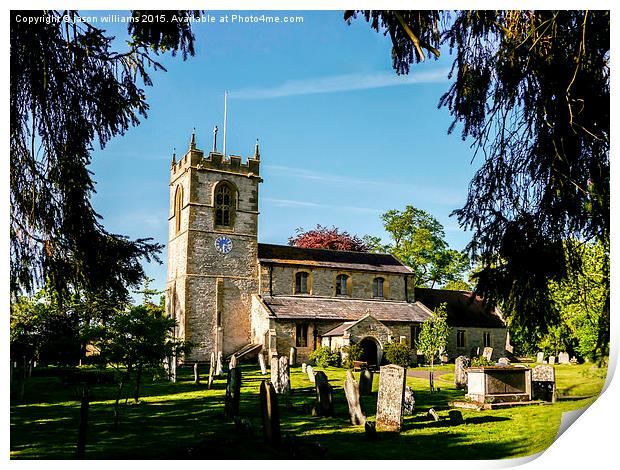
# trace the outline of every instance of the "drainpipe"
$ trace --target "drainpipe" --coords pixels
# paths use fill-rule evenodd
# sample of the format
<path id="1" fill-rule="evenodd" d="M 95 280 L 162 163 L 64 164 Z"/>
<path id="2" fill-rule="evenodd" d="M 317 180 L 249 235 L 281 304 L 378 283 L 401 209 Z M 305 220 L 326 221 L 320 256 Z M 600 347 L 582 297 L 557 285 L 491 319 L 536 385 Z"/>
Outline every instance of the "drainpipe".
<path id="1" fill-rule="evenodd" d="M 408 295 L 408 276 L 406 275 L 404 275 L 404 287 L 405 301 L 408 302 L 409 302 Z"/>

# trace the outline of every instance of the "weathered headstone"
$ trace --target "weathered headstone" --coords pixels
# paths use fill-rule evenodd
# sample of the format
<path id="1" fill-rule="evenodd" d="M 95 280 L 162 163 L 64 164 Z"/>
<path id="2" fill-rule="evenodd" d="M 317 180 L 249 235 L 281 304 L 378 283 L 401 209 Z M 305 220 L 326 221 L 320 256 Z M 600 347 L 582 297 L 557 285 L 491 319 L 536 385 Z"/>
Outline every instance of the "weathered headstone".
<path id="1" fill-rule="evenodd" d="M 230 359 L 229 364 L 229 369 L 231 369 L 236 368 L 237 364 L 237 359 L 235 354 L 233 354 Z"/>
<path id="2" fill-rule="evenodd" d="M 315 382 L 316 386 L 318 386 L 323 383 L 328 383 L 328 379 L 324 371 L 319 371 L 315 373 Z"/>
<path id="3" fill-rule="evenodd" d="M 280 383 L 280 371 L 279 373 L 280 364 L 277 356 L 271 356 L 270 366 L 271 382 L 276 392 L 276 393 L 280 393 L 281 388 Z"/>
<path id="4" fill-rule="evenodd" d="M 277 399 L 277 394 L 272 383 L 266 380 L 263 380 L 260 387 L 261 417 L 262 417 L 263 433 L 265 442 L 275 447 L 279 446 L 281 440 L 280 429 L 280 423 Z"/>
<path id="5" fill-rule="evenodd" d="M 428 412 L 428 416 L 432 418 L 435 421 L 439 421 L 440 419 L 440 418 L 437 412 L 432 408 L 430 408 Z"/>
<path id="6" fill-rule="evenodd" d="M 449 414 L 449 419 L 451 424 L 454 425 L 460 425 L 465 423 L 462 414 L 459 410 L 450 410 L 448 414 Z"/>
<path id="7" fill-rule="evenodd" d="M 505 357 L 501 357 L 500 359 L 499 357 L 497 364 L 500 365 L 506 365 L 504 366 L 510 365 L 510 363 L 509 359 Z"/>
<path id="8" fill-rule="evenodd" d="M 548 402 L 556 402 L 556 395 L 555 368 L 550 365 L 540 365 L 532 368 L 531 375 L 532 399 L 535 400 L 542 400 Z"/>
<path id="9" fill-rule="evenodd" d="M 553 365 L 555 364 L 555 358 L 556 360 L 555 356 L 549 356 L 548 360 L 548 364 Z"/>
<path id="10" fill-rule="evenodd" d="M 467 385 L 467 377 L 466 368 L 470 366 L 471 361 L 468 357 L 464 356 L 460 356 L 455 359 L 454 380 L 455 385 L 457 389 L 464 389 Z"/>
<path id="11" fill-rule="evenodd" d="M 210 390 L 212 386 L 214 378 L 214 370 L 216 370 L 212 367 L 210 367 L 208 379 L 208 383 L 207 388 Z"/>
<path id="12" fill-rule="evenodd" d="M 222 375 L 223 371 L 223 356 L 222 351 L 218 351 L 217 356 L 216 366 L 215 375 L 219 377 L 220 376 Z"/>
<path id="13" fill-rule="evenodd" d="M 397 365 L 391 364 L 380 368 L 379 389 L 377 401 L 376 424 L 378 430 L 391 431 L 400 431 L 402 426 L 403 414 L 403 403 L 405 388 L 406 369 Z"/>
<path id="14" fill-rule="evenodd" d="M 194 363 L 194 383 L 196 384 L 200 384 L 200 376 L 199 369 L 199 365 L 196 361 L 196 363 Z"/>
<path id="15" fill-rule="evenodd" d="M 227 419 L 231 419 L 235 416 L 239 416 L 240 389 L 241 383 L 241 370 L 238 368 L 233 368 L 228 371 L 225 401 L 225 416 Z"/>
<path id="16" fill-rule="evenodd" d="M 279 358 L 279 382 L 280 390 L 277 392 L 285 395 L 289 394 L 291 389 L 290 376 L 290 371 L 288 359 L 285 355 Z"/>
<path id="17" fill-rule="evenodd" d="M 314 371 L 312 367 L 313 366 L 308 365 L 306 368 L 306 373 L 307 371 L 308 378 L 311 383 L 315 383 L 315 378 Z"/>
<path id="18" fill-rule="evenodd" d="M 371 395 L 372 391 L 373 379 L 374 373 L 367 369 L 361 369 L 360 374 L 359 385 L 360 395 Z"/>
<path id="19" fill-rule="evenodd" d="M 544 360 L 544 351 L 543 353 L 542 351 L 537 353 L 536 360 L 537 363 L 542 364 Z"/>
<path id="20" fill-rule="evenodd" d="M 297 361 L 297 350 L 295 347 L 291 347 L 289 351 L 289 366 L 292 366 L 296 365 Z"/>
<path id="21" fill-rule="evenodd" d="M 333 390 L 332 386 L 327 382 L 316 383 L 317 405 L 317 409 L 316 411 L 319 416 L 324 416 L 326 417 L 334 415 Z"/>
<path id="22" fill-rule="evenodd" d="M 410 387 L 406 386 L 405 389 L 403 405 L 403 411 L 405 415 L 413 415 L 415 408 L 415 399 L 413 394 L 413 390 Z"/>
<path id="23" fill-rule="evenodd" d="M 347 400 L 351 422 L 354 425 L 362 425 L 366 423 L 366 418 L 361 408 L 360 402 L 359 387 L 357 381 L 354 379 L 351 371 L 347 369 L 344 387 L 345 395 Z"/>
<path id="24" fill-rule="evenodd" d="M 215 366 L 216 368 L 215 359 L 215 355 L 213 351 L 210 354 L 210 368 L 209 373 L 210 375 L 214 375 L 215 373 Z"/>
<path id="25" fill-rule="evenodd" d="M 301 369 L 302 373 L 307 373 L 307 365 L 305 362 L 301 364 Z"/>
<path id="26" fill-rule="evenodd" d="M 570 359 L 570 363 L 573 364 L 577 364 L 578 362 L 577 358 L 574 356 Z"/>
<path id="27" fill-rule="evenodd" d="M 490 361 L 492 357 L 493 349 L 494 348 L 489 347 L 485 347 L 483 350 L 483 357 Z"/>
<path id="28" fill-rule="evenodd" d="M 266 366 L 264 356 L 261 351 L 261 353 L 258 354 L 258 361 L 261 372 L 262 375 L 266 375 Z"/>
<path id="29" fill-rule="evenodd" d="M 560 352 L 558 355 L 558 363 L 561 364 L 570 364 L 570 357 L 568 353 L 566 352 Z"/>

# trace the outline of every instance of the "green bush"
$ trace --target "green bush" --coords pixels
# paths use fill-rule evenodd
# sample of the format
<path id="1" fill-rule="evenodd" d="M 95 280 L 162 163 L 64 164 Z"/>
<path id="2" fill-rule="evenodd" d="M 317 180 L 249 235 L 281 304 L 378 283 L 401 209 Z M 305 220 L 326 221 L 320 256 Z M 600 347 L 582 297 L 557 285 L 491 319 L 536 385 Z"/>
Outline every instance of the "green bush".
<path id="1" fill-rule="evenodd" d="M 386 344 L 384 348 L 384 355 L 387 362 L 389 363 L 398 365 L 402 367 L 409 367 L 411 360 L 411 351 L 407 343 L 400 343 L 392 342 Z"/>
<path id="2" fill-rule="evenodd" d="M 345 359 L 343 361 L 343 367 L 349 369 L 353 369 L 353 362 L 361 359 L 363 352 L 363 348 L 358 344 L 350 344 L 350 345 L 343 347 L 342 350 L 346 355 Z"/>
<path id="3" fill-rule="evenodd" d="M 486 359 L 483 355 L 478 357 L 472 358 L 471 363 L 471 367 L 491 366 L 496 364 L 494 361 Z"/>
<path id="4" fill-rule="evenodd" d="M 324 368 L 331 366 L 337 366 L 339 357 L 337 353 L 332 353 L 329 347 L 319 347 L 309 355 L 310 360 L 314 362 L 318 366 Z"/>

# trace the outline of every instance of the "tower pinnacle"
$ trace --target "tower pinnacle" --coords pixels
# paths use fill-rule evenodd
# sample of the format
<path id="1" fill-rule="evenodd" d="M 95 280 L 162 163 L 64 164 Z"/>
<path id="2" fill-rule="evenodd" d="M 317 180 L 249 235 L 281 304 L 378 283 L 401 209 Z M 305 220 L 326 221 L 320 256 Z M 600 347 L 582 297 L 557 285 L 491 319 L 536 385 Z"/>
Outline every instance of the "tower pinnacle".
<path id="1" fill-rule="evenodd" d="M 218 127 L 216 126 L 214 126 L 213 131 L 213 152 L 217 152 L 217 137 Z"/>
<path id="2" fill-rule="evenodd" d="M 257 137 L 256 141 L 255 150 L 254 159 L 259 160 L 260 160 L 259 144 L 259 140 Z"/>
<path id="3" fill-rule="evenodd" d="M 174 166 L 176 163 L 176 148 L 173 148 L 173 152 L 172 157 L 171 166 Z"/>
<path id="4" fill-rule="evenodd" d="M 192 136 L 190 144 L 190 149 L 196 149 L 196 141 L 195 130 L 195 126 L 193 129 Z"/>

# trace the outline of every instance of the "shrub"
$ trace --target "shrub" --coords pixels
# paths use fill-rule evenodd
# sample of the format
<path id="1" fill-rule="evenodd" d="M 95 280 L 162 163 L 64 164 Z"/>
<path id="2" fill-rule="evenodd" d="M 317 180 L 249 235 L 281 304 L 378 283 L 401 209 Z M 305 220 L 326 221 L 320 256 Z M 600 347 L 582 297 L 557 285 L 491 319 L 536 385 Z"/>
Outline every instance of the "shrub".
<path id="1" fill-rule="evenodd" d="M 353 368 L 353 361 L 357 361 L 361 359 L 363 352 L 363 348 L 358 344 L 351 344 L 342 348 L 342 352 L 347 355 L 343 361 L 343 367 L 349 369 Z"/>
<path id="2" fill-rule="evenodd" d="M 310 354 L 309 358 L 318 366 L 324 368 L 331 366 L 338 366 L 338 354 L 332 353 L 329 347 L 323 347 L 318 348 Z"/>
<path id="3" fill-rule="evenodd" d="M 471 363 L 471 367 L 473 367 L 490 366 L 495 365 L 495 362 L 491 360 L 486 359 L 483 355 L 478 357 L 472 358 Z"/>
<path id="4" fill-rule="evenodd" d="M 409 347 L 406 343 L 400 343 L 392 342 L 386 344 L 384 348 L 384 355 L 387 362 L 398 365 L 402 367 L 408 367 L 411 361 L 411 351 Z"/>

